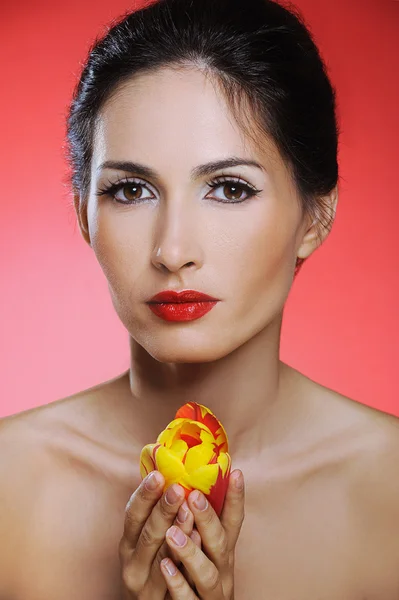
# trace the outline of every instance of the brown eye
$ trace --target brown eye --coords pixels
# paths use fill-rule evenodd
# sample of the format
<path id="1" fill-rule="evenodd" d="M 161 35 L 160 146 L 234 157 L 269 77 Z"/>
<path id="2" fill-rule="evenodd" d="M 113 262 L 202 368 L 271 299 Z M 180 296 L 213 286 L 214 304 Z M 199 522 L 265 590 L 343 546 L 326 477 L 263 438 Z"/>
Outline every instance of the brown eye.
<path id="1" fill-rule="evenodd" d="M 122 191 L 124 196 L 126 200 L 131 201 L 135 201 L 139 199 L 140 199 L 142 192 L 142 186 L 139 184 L 130 184 L 123 186 Z"/>
<path id="2" fill-rule="evenodd" d="M 137 204 L 154 200 L 156 197 L 149 188 L 146 183 L 138 181 L 130 181 L 126 179 L 114 184 L 110 183 L 104 187 L 99 189 L 96 193 L 97 196 L 109 196 L 116 202 L 127 205 Z M 147 195 L 143 195 L 143 193 L 147 192 Z"/>
<path id="3" fill-rule="evenodd" d="M 241 203 L 259 194 L 263 190 L 259 190 L 242 181 L 237 181 L 233 179 L 227 179 L 224 177 L 223 179 L 217 178 L 206 183 L 211 189 L 213 196 L 207 195 L 206 197 L 217 201 L 221 203 L 229 203 L 236 204 Z"/>
<path id="4" fill-rule="evenodd" d="M 223 192 L 226 197 L 230 200 L 238 200 L 240 197 L 242 193 L 242 186 L 232 183 L 226 183 L 223 187 Z"/>
<path id="5" fill-rule="evenodd" d="M 147 201 L 154 199 L 154 197 L 149 189 L 145 184 L 133 181 L 122 184 L 118 184 L 115 191 L 118 192 L 112 197 L 118 202 L 126 204 L 132 204 L 139 203 Z M 145 191 L 147 193 L 145 196 Z"/>

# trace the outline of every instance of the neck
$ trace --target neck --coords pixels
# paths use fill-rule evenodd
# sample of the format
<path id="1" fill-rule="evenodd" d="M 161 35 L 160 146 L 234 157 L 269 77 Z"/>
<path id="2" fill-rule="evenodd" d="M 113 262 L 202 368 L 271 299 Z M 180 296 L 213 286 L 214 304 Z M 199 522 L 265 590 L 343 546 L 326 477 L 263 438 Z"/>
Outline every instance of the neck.
<path id="1" fill-rule="evenodd" d="M 287 420 L 282 414 L 290 415 L 289 399 L 293 392 L 289 385 L 294 371 L 279 360 L 280 337 L 282 316 L 277 320 L 230 354 L 217 361 L 206 363 L 162 363 L 156 360 L 130 337 L 131 365 L 128 373 L 131 397 L 135 407 L 136 430 L 138 434 L 138 442 L 144 444 L 155 442 L 157 436 L 173 418 L 178 408 L 187 402 L 194 401 L 208 407 L 222 423 L 228 435 L 230 454 L 243 459 L 259 455 L 266 444 L 279 437 L 279 427 L 287 429 Z"/>

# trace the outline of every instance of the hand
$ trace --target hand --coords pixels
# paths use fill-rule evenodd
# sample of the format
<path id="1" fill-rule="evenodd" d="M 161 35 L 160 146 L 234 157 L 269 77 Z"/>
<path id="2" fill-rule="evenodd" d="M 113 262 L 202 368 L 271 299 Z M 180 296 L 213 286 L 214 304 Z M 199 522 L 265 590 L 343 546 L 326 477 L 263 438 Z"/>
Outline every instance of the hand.
<path id="1" fill-rule="evenodd" d="M 193 581 L 195 588 L 189 583 L 170 558 L 162 559 L 160 565 L 172 600 L 234 600 L 234 554 L 236 544 L 244 518 L 244 482 L 242 472 L 236 469 L 231 475 L 223 509 L 220 520 L 201 492 L 195 491 L 191 492 L 188 498 L 188 504 L 194 515 L 195 523 L 201 538 L 204 551 L 179 529 L 172 527 L 166 532 L 166 540 L 170 548 L 173 549 Z M 205 503 L 205 507 L 202 511 L 194 504 L 201 499 Z M 181 540 L 181 545 L 173 541 L 176 534 L 176 540 Z M 241 483 L 242 487 L 236 487 L 235 482 Z"/>
<path id="2" fill-rule="evenodd" d="M 153 471 L 142 482 L 132 495 L 126 507 L 124 529 L 119 546 L 119 554 L 122 570 L 122 578 L 124 587 L 123 594 L 123 600 L 164 600 L 167 592 L 167 586 L 159 566 L 163 558 L 169 556 L 180 564 L 178 555 L 168 547 L 165 541 L 165 535 L 168 528 L 173 524 L 181 529 L 190 539 L 194 545 L 202 545 L 198 532 L 193 531 L 194 517 L 185 500 L 184 491 L 182 487 L 176 484 L 171 486 L 162 494 L 165 481 L 161 473 Z M 179 516 L 183 514 L 185 507 L 188 514 L 184 523 L 180 523 L 175 519 L 181 506 Z M 151 489 L 149 483 L 155 483 L 155 488 Z"/>

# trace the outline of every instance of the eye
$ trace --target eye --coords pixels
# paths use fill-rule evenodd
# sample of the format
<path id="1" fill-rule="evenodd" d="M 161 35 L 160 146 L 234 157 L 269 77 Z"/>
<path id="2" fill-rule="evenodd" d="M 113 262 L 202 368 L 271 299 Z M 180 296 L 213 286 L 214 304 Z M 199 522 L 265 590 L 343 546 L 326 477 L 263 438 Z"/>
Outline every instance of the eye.
<path id="1" fill-rule="evenodd" d="M 124 204 L 133 204 L 154 198 L 146 184 L 139 180 L 132 180 L 125 178 L 113 184 L 109 182 L 109 184 L 99 189 L 96 193 L 97 196 L 108 195 L 112 197 L 117 202 Z M 142 191 L 147 191 L 151 195 L 144 195 Z"/>
<path id="2" fill-rule="evenodd" d="M 214 199 L 223 203 L 240 203 L 259 194 L 263 190 L 259 190 L 249 184 L 238 177 L 237 178 L 222 176 L 220 176 L 206 183 L 213 191 L 221 187 L 222 196 L 215 196 Z"/>
<path id="3" fill-rule="evenodd" d="M 127 205 L 136 204 L 145 201 L 151 200 L 155 198 L 148 186 L 146 182 L 138 179 L 132 179 L 124 178 L 115 183 L 110 182 L 96 192 L 97 196 L 107 195 L 112 197 L 118 203 Z M 222 196 L 206 197 L 222 203 L 240 203 L 257 195 L 262 192 L 243 180 L 239 177 L 225 176 L 220 176 L 206 183 L 212 190 L 216 190 L 221 187 Z M 146 190 L 147 195 L 143 194 Z"/>

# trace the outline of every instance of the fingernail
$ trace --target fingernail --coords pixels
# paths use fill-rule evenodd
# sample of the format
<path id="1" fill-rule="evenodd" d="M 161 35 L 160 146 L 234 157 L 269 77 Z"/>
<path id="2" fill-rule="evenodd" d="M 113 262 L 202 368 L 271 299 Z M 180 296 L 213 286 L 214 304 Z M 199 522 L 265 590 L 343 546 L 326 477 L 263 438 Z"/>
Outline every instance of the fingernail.
<path id="1" fill-rule="evenodd" d="M 181 505 L 177 514 L 177 521 L 182 524 L 187 520 L 188 514 L 188 506 L 185 500 L 182 505 Z"/>
<path id="2" fill-rule="evenodd" d="M 155 490 L 158 486 L 160 482 L 157 472 L 151 472 L 148 476 L 145 482 L 145 488 L 151 491 Z"/>
<path id="3" fill-rule="evenodd" d="M 178 527 L 174 526 L 173 526 L 168 530 L 168 534 L 176 545 L 180 547 L 184 546 L 186 544 L 186 540 L 187 540 L 186 536 Z"/>
<path id="4" fill-rule="evenodd" d="M 193 494 L 193 503 L 196 508 L 201 511 L 204 511 L 207 507 L 208 506 L 208 502 L 204 495 L 200 492 L 196 490 Z"/>
<path id="5" fill-rule="evenodd" d="M 172 505 L 176 503 L 181 497 L 180 493 L 179 495 L 176 489 L 175 484 L 174 484 L 170 487 L 169 487 L 165 495 L 165 499 L 167 503 L 167 504 Z"/>
<path id="6" fill-rule="evenodd" d="M 173 562 L 168 559 L 162 561 L 162 565 L 163 565 L 170 576 L 174 576 L 177 572 L 177 569 Z"/>
<path id="7" fill-rule="evenodd" d="M 239 473 L 235 475 L 234 480 L 235 487 L 239 490 L 242 490 L 244 485 L 243 478 L 241 473 Z"/>

